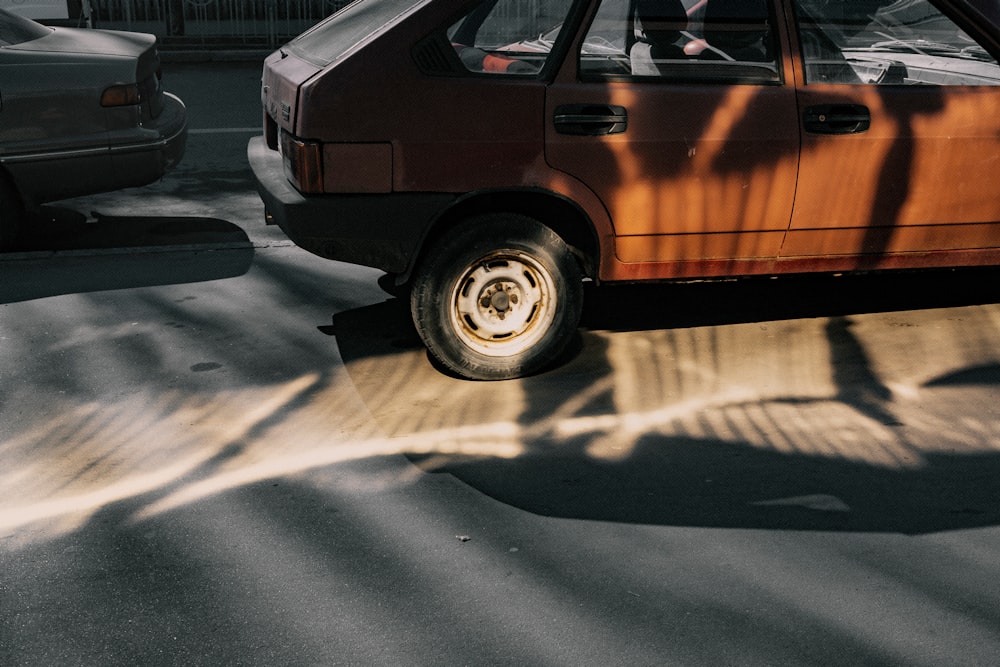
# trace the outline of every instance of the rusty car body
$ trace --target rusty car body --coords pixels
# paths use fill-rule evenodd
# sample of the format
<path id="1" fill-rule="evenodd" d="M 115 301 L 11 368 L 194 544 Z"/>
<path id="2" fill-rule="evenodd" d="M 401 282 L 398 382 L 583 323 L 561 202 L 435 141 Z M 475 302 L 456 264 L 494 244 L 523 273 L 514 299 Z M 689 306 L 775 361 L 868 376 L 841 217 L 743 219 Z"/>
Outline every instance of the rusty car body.
<path id="1" fill-rule="evenodd" d="M 579 323 L 582 277 L 599 282 L 696 279 L 811 272 L 841 272 L 998 264 L 1000 254 L 1000 10 L 989 0 L 684 0 L 360 0 L 267 57 L 263 71 L 264 133 L 250 142 L 249 157 L 269 215 L 298 245 L 321 256 L 380 268 L 409 293 L 415 326 L 434 357 L 449 371 L 477 380 L 515 377 L 538 371 L 559 354 Z"/>

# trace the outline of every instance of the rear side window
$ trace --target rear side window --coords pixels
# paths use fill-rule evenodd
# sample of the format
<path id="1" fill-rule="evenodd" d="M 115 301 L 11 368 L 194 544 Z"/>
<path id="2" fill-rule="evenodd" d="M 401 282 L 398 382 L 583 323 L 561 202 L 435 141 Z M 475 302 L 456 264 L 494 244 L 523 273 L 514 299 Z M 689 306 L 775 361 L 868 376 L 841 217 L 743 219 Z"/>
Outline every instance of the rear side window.
<path id="1" fill-rule="evenodd" d="M 540 72 L 561 32 L 573 0 L 486 0 L 451 25 L 446 31 L 447 39 L 457 55 L 463 69 L 467 72 L 492 75 L 533 76 Z"/>
<path id="2" fill-rule="evenodd" d="M 0 9 L 0 47 L 15 45 L 35 40 L 50 34 L 50 29 L 40 24 L 2 9 Z"/>
<path id="3" fill-rule="evenodd" d="M 993 56 L 927 0 L 863 0 L 832 2 L 828 0 L 794 0 L 807 83 L 835 83 L 891 85 L 1000 85 L 1000 68 Z"/>

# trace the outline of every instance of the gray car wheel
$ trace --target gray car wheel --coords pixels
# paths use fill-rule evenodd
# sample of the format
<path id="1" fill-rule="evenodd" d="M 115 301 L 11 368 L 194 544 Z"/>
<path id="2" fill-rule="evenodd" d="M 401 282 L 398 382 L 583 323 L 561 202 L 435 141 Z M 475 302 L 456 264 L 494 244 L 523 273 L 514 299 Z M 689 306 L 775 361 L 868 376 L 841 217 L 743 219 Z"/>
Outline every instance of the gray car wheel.
<path id="1" fill-rule="evenodd" d="M 472 380 L 499 380 L 531 375 L 552 363 L 563 352 L 576 330 L 582 312 L 582 276 L 579 265 L 566 243 L 553 231 L 529 217 L 511 214 L 492 214 L 473 218 L 443 238 L 416 270 L 411 291 L 411 312 L 418 332 L 431 354 L 449 371 Z"/>

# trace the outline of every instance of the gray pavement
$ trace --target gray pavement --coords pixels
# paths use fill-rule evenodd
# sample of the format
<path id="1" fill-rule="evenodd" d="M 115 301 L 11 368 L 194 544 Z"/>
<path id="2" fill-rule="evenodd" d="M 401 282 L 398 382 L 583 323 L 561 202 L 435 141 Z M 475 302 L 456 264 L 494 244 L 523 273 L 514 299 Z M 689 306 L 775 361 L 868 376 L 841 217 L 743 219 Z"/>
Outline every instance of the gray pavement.
<path id="1" fill-rule="evenodd" d="M 261 223 L 263 210 L 251 187 L 242 152 L 256 124 L 256 65 L 170 66 L 165 81 L 189 103 L 194 132 L 182 167 L 151 187 L 56 203 L 23 249 L 0 260 L 0 665 L 270 664 L 489 665 L 993 665 L 1000 654 L 1000 283 L 997 270 L 590 290 L 577 348 L 564 366 L 538 377 L 502 383 L 468 383 L 442 375 L 427 361 L 401 303 L 377 289 L 378 272 L 313 258 Z"/>

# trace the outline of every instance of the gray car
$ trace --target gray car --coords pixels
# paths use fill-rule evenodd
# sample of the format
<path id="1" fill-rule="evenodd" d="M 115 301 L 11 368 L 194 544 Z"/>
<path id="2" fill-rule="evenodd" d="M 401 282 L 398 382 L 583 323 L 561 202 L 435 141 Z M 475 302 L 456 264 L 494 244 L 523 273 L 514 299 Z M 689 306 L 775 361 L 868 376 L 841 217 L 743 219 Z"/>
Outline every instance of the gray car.
<path id="1" fill-rule="evenodd" d="M 155 36 L 140 33 L 49 27 L 0 9 L 0 250 L 11 244 L 27 211 L 44 202 L 153 183 L 182 158 L 187 134 L 186 109 L 179 98 L 163 91 Z"/>

